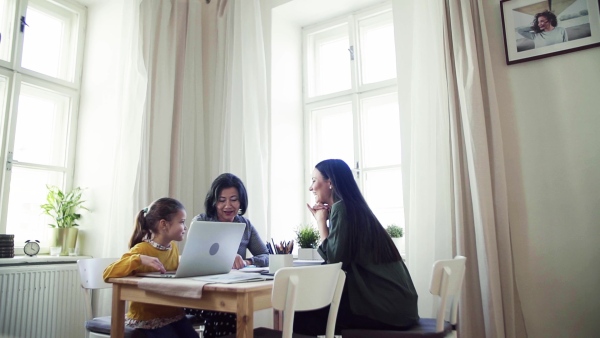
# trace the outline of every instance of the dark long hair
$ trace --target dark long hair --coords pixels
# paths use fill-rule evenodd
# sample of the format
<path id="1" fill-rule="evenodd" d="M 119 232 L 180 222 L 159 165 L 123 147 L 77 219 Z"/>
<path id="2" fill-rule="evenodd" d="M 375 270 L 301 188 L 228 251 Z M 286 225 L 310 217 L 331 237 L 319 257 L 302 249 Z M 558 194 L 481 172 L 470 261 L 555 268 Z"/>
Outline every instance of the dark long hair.
<path id="1" fill-rule="evenodd" d="M 545 11 L 535 14 L 534 19 L 532 23 L 532 30 L 533 30 L 537 33 L 542 33 L 543 31 L 539 28 L 538 24 L 538 20 L 540 16 L 542 16 L 546 18 L 550 23 L 555 28 L 558 24 L 556 15 L 550 11 L 546 10 Z"/>
<path id="2" fill-rule="evenodd" d="M 238 189 L 238 196 L 240 203 L 240 207 L 239 214 L 242 215 L 246 212 L 248 204 L 248 199 L 246 189 L 242 181 L 236 176 L 230 173 L 223 173 L 216 178 L 212 183 L 211 187 L 205 198 L 205 211 L 208 217 L 214 218 L 217 217 L 217 212 L 216 205 L 222 190 L 231 187 Z"/>
<path id="3" fill-rule="evenodd" d="M 177 200 L 172 198 L 164 197 L 153 202 L 150 206 L 139 211 L 136 218 L 135 227 L 133 234 L 130 240 L 129 247 L 130 248 L 143 241 L 144 238 L 150 239 L 153 233 L 157 233 L 157 229 L 159 222 L 163 219 L 170 222 L 176 214 L 181 210 L 185 210 L 183 204 Z"/>
<path id="4" fill-rule="evenodd" d="M 315 167 L 322 175 L 325 179 L 329 179 L 333 187 L 333 196 L 334 202 L 342 200 L 345 204 L 347 224 L 342 225 L 344 226 L 343 231 L 347 231 L 346 243 L 342 243 L 342 247 L 346 248 L 346 254 L 355 259 L 357 252 L 362 250 L 372 253 L 375 263 L 384 263 L 400 261 L 401 257 L 396 247 L 388 233 L 387 233 L 370 208 L 361 193 L 350 168 L 344 161 L 337 159 L 328 159 L 318 163 Z"/>

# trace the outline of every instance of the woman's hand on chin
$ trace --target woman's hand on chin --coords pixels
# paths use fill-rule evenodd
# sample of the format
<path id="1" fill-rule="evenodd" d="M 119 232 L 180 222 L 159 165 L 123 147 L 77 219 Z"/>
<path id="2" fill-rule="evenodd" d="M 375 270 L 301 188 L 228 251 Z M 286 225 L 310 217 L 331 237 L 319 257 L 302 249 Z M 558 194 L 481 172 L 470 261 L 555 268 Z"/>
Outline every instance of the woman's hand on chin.
<path id="1" fill-rule="evenodd" d="M 327 218 L 329 213 L 330 207 L 328 204 L 318 202 L 311 206 L 307 203 L 307 207 L 317 221 L 326 221 Z"/>

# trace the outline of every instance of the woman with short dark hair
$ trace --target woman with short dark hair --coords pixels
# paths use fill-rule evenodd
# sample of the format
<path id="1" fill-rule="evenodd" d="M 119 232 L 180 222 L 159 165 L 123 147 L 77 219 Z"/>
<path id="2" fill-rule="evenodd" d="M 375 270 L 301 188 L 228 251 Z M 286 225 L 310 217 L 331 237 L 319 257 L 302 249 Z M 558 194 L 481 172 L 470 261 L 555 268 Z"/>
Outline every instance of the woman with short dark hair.
<path id="1" fill-rule="evenodd" d="M 243 216 L 247 210 L 248 200 L 246 189 L 241 179 L 230 173 L 220 174 L 213 182 L 205 198 L 205 213 L 197 215 L 194 219 L 201 221 L 211 221 L 245 223 L 246 225 L 233 265 L 233 269 L 240 269 L 251 264 L 259 267 L 265 267 L 269 265 L 269 258 L 266 246 L 256 230 L 249 220 Z M 186 313 L 196 315 L 205 321 L 204 337 L 209 338 L 222 336 L 236 333 L 236 314 L 213 311 L 186 309 Z M 248 249 L 253 256 L 245 257 Z"/>

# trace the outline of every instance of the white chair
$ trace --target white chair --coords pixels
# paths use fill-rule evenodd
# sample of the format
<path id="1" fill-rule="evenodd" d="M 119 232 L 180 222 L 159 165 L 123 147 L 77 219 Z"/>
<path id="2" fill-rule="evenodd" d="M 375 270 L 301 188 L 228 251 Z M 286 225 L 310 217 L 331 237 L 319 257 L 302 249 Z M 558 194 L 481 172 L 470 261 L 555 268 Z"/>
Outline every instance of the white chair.
<path id="1" fill-rule="evenodd" d="M 453 259 L 436 261 L 433 266 L 432 277 L 430 285 L 430 293 L 435 296 L 439 296 L 439 303 L 436 318 L 421 318 L 418 324 L 409 330 L 401 331 L 377 330 L 343 330 L 342 334 L 343 338 L 362 338 L 366 337 L 375 338 L 417 338 L 421 337 L 436 338 L 444 338 L 451 337 L 456 338 L 456 329 L 458 305 L 461 290 L 464 277 L 466 258 L 462 256 L 457 256 Z M 449 307 L 449 316 L 446 318 L 446 313 Z"/>
<path id="2" fill-rule="evenodd" d="M 326 329 L 326 338 L 334 338 L 334 333 L 340 299 L 346 277 L 345 273 L 341 268 L 341 263 L 323 265 L 282 268 L 277 271 L 274 277 L 274 282 L 271 300 L 273 308 L 283 312 L 283 330 L 281 331 L 261 327 L 254 330 L 254 338 L 261 338 L 265 337 L 292 338 L 309 337 L 293 333 L 294 311 L 302 311 L 315 310 L 330 305 L 330 307 Z"/>
<path id="3" fill-rule="evenodd" d="M 105 268 L 112 263 L 118 260 L 118 258 L 93 258 L 89 259 L 82 259 L 77 261 L 82 289 L 85 295 L 86 307 L 86 320 L 85 325 L 88 338 L 106 337 L 110 337 L 111 316 L 99 317 L 94 317 L 92 306 L 92 296 L 93 290 L 97 289 L 112 288 L 112 284 L 105 283 L 102 276 Z M 125 327 L 125 337 L 129 338 L 133 336 L 134 329 Z"/>

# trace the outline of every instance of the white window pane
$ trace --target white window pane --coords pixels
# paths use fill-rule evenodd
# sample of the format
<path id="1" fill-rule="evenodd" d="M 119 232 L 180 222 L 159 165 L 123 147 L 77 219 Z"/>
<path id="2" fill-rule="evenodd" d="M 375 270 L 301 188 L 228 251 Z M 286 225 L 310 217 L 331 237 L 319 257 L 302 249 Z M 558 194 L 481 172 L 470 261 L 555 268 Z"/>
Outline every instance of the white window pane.
<path id="1" fill-rule="evenodd" d="M 59 166 L 65 166 L 66 152 L 67 147 L 70 98 L 66 96 L 30 85 L 22 84 L 19 99 L 17 123 L 15 134 L 14 153 L 14 160 L 22 162 Z"/>
<path id="2" fill-rule="evenodd" d="M 16 0 L 0 0 L 0 35 L 1 39 L 0 46 L 0 60 L 10 61 L 10 55 L 12 50 L 13 40 L 13 35 L 15 10 Z"/>
<path id="3" fill-rule="evenodd" d="M 361 128 L 363 143 L 363 167 L 373 167 L 391 165 L 397 165 L 401 163 L 401 147 L 399 111 L 396 94 L 388 94 L 386 95 L 372 97 L 361 100 Z"/>
<path id="4" fill-rule="evenodd" d="M 309 97 L 327 94 L 346 90 L 351 88 L 351 70 L 349 48 L 349 41 L 347 24 L 343 24 L 329 29 L 308 35 L 308 41 L 309 93 Z"/>
<path id="5" fill-rule="evenodd" d="M 64 179 L 64 173 L 30 169 L 19 167 L 15 165 L 11 171 L 10 196 L 8 204 L 7 224 L 7 229 L 6 233 L 15 235 L 15 245 L 19 246 L 23 244 L 25 240 L 40 240 L 42 246 L 48 246 L 47 240 L 48 224 L 52 223 L 48 216 L 42 214 L 42 209 L 39 207 L 46 202 L 47 189 L 46 184 L 62 187 Z"/>
<path id="6" fill-rule="evenodd" d="M 352 107 L 350 103 L 349 103 L 313 110 L 314 129 L 315 133 L 313 143 L 314 154 L 316 155 L 315 164 L 322 160 L 331 158 L 344 160 L 351 168 L 354 168 L 353 133 L 353 126 Z"/>
<path id="7" fill-rule="evenodd" d="M 22 67 L 50 76 L 73 82 L 76 53 L 76 36 L 78 21 L 78 14 L 48 2 L 36 0 L 29 3 L 27 10 L 23 49 L 23 54 L 21 63 Z"/>
<path id="8" fill-rule="evenodd" d="M 401 170 L 398 168 L 393 169 L 368 171 L 363 171 L 363 176 L 364 186 L 363 190 L 365 198 L 370 207 L 383 226 L 394 224 L 404 228 L 404 213 Z"/>
<path id="9" fill-rule="evenodd" d="M 359 26 L 361 73 L 362 83 L 365 84 L 396 78 L 396 63 L 393 20 L 391 11 L 359 21 Z"/>

